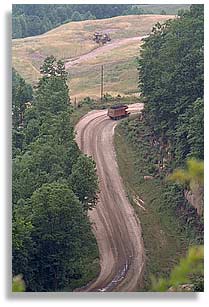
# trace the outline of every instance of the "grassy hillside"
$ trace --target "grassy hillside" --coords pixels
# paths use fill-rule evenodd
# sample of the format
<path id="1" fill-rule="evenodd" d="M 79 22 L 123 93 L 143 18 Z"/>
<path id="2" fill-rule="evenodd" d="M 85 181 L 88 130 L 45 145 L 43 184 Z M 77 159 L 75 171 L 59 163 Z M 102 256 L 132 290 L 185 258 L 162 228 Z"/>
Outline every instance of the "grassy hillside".
<path id="1" fill-rule="evenodd" d="M 99 31 L 108 32 L 111 36 L 113 42 L 127 38 L 146 35 L 150 32 L 154 24 L 159 21 L 162 22 L 170 18 L 174 18 L 174 15 L 132 15 L 130 16 L 123 16 L 99 20 L 92 20 L 68 23 L 52 30 L 42 35 L 19 39 L 14 39 L 12 43 L 13 60 L 13 65 L 20 74 L 29 82 L 35 84 L 39 77 L 39 68 L 42 62 L 45 57 L 52 54 L 61 59 L 68 61 L 73 58 L 77 58 L 82 55 L 100 47 L 92 41 L 92 36 L 95 31 Z M 73 97 L 81 98 L 86 96 L 99 97 L 100 91 L 100 65 L 104 64 L 104 80 L 105 84 L 104 91 L 114 95 L 119 93 L 123 94 L 137 93 L 137 73 L 135 61 L 139 53 L 139 41 L 132 41 L 127 44 L 117 47 L 105 52 L 102 52 L 95 57 L 76 65 L 69 69 L 69 79 L 72 98 Z"/>

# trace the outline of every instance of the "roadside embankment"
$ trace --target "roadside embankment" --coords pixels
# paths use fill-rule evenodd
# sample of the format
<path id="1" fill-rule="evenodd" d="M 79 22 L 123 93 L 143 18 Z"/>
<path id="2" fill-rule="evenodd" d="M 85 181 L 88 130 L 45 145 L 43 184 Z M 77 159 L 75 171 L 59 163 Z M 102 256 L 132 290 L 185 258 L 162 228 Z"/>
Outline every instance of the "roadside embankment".
<path id="1" fill-rule="evenodd" d="M 202 241 L 203 229 L 201 222 L 198 221 L 194 211 L 187 210 L 188 204 L 185 199 L 182 190 L 176 185 L 166 182 L 165 178 L 158 176 L 154 176 L 156 164 L 156 157 L 157 153 L 151 145 L 149 128 L 142 122 L 137 117 L 122 121 L 115 129 L 115 147 L 120 174 L 123 180 L 129 199 L 133 206 L 139 218 L 141 225 L 146 257 L 146 264 L 144 282 L 144 287 L 139 291 L 149 291 L 151 283 L 151 276 L 160 277 L 166 277 L 174 266 L 185 253 L 189 245 L 195 244 Z"/>

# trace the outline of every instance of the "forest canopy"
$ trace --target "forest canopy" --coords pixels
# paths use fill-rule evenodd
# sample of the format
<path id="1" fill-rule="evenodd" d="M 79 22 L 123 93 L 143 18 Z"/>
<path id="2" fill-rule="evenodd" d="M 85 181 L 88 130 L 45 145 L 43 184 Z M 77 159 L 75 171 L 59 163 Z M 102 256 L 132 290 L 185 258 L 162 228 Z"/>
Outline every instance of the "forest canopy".
<path id="1" fill-rule="evenodd" d="M 72 21 L 79 21 L 92 19 L 96 19 L 107 18 L 122 15 L 124 10 L 128 9 L 129 5 L 107 5 L 103 4 L 93 5 L 85 4 L 79 5 L 71 4 L 73 5 L 63 4 L 59 5 L 47 4 L 19 4 L 13 5 L 12 20 L 13 25 L 12 38 L 18 38 L 42 34 L 47 31 L 62 24 Z"/>
<path id="2" fill-rule="evenodd" d="M 161 145 L 167 148 L 171 156 L 170 160 L 175 161 L 173 167 L 184 165 L 186 159 L 190 157 L 202 160 L 204 155 L 204 119 L 203 112 L 204 107 L 203 103 L 204 87 L 204 5 L 192 5 L 189 11 L 184 13 L 177 19 L 168 21 L 164 24 L 159 23 L 153 27 L 151 35 L 145 39 L 140 56 L 138 68 L 139 72 L 139 84 L 141 92 L 145 99 L 145 107 L 144 114 L 156 138 L 160 141 Z"/>
<path id="3" fill-rule="evenodd" d="M 70 119 L 72 110 L 70 105 L 69 90 L 66 81 L 66 74 L 63 63 L 51 56 L 46 58 L 41 69 L 42 77 L 39 81 L 37 88 L 33 90 L 14 69 L 13 72 L 13 99 L 12 104 L 13 108 L 13 186 L 12 190 L 13 198 L 13 248 L 12 252 L 13 272 L 14 276 L 22 275 L 26 286 L 26 291 L 58 291 L 63 289 L 67 286 L 70 290 L 86 282 L 95 276 L 88 272 L 93 262 L 98 256 L 98 252 L 96 240 L 91 230 L 91 226 L 87 216 L 87 210 L 95 206 L 97 197 L 98 185 L 94 161 L 82 154 L 74 140 L 74 131 Z M 79 173 L 81 166 L 85 171 L 85 176 Z M 78 184 L 82 176 L 82 190 Z"/>

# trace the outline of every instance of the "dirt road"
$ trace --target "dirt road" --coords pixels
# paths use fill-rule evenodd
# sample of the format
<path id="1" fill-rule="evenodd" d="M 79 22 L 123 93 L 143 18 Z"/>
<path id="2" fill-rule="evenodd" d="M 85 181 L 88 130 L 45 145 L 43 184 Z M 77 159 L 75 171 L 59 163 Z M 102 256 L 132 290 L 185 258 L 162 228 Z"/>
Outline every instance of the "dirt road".
<path id="1" fill-rule="evenodd" d="M 117 39 L 113 41 L 112 42 L 97 48 L 86 54 L 84 54 L 76 58 L 74 58 L 66 60 L 65 67 L 67 69 L 71 68 L 71 67 L 79 64 L 94 58 L 103 53 L 109 51 L 122 45 L 130 43 L 135 41 L 139 41 L 148 36 L 142 36 L 138 37 L 138 36 L 136 37 L 127 38 L 121 39 Z"/>
<path id="2" fill-rule="evenodd" d="M 136 290 L 143 273 L 144 261 L 144 251 L 140 223 L 136 216 L 124 190 L 123 184 L 119 174 L 114 149 L 113 141 L 114 129 L 118 122 L 111 120 L 107 117 L 107 110 L 99 110 L 90 112 L 79 121 L 76 127 L 76 140 L 81 150 L 88 155 L 93 157 L 96 162 L 100 188 L 99 201 L 96 208 L 89 212 L 90 219 L 93 224 L 93 229 L 99 246 L 100 256 L 101 272 L 97 279 L 82 289 L 82 291 L 99 291 L 103 292 L 110 291 L 114 291 L 127 292 Z M 138 112 L 143 108 L 143 104 L 132 104 L 128 110 L 133 113 Z"/>

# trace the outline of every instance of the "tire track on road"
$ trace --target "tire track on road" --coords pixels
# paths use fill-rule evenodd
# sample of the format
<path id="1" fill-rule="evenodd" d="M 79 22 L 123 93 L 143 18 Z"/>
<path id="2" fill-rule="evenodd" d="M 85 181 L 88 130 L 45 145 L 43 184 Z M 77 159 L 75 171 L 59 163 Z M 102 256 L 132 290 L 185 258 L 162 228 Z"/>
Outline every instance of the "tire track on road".
<path id="1" fill-rule="evenodd" d="M 113 142 L 114 128 L 118 122 L 112 121 L 106 116 L 107 110 L 100 110 L 90 112 L 81 119 L 76 126 L 76 140 L 81 150 L 86 154 L 93 157 L 97 166 L 97 171 L 99 178 L 99 184 L 100 192 L 98 196 L 99 200 L 96 208 L 89 212 L 90 219 L 94 226 L 93 228 L 97 241 L 100 253 L 100 260 L 101 270 L 97 279 L 81 290 L 84 291 L 135 291 L 138 287 L 143 273 L 144 259 L 144 250 L 141 235 L 141 227 L 132 207 L 130 204 L 124 191 L 122 180 L 118 172 L 117 162 L 116 162 Z M 143 109 L 141 104 L 131 105 L 130 110 Z"/>

